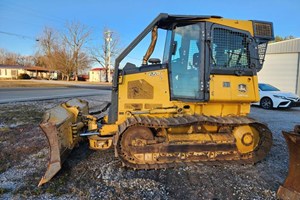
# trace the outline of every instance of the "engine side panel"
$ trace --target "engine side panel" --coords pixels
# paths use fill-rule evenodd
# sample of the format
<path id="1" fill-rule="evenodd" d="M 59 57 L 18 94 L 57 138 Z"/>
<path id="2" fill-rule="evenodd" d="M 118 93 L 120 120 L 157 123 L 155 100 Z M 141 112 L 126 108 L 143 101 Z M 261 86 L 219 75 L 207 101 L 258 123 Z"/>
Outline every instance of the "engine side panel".
<path id="1" fill-rule="evenodd" d="M 124 75 L 122 77 L 122 81 L 119 85 L 119 96 L 118 121 L 124 121 L 127 115 L 131 112 L 135 112 L 148 111 L 152 109 L 157 109 L 165 107 L 171 107 L 174 105 L 170 100 L 169 88 L 168 77 L 168 73 L 167 69 L 160 69 L 162 70 L 157 70 Z"/>
<path id="2" fill-rule="evenodd" d="M 257 76 L 236 76 L 230 75 L 232 76 L 226 75 L 211 75 L 210 78 L 210 101 L 213 102 L 234 102 L 249 103 L 257 101 L 259 101 L 259 97 L 258 84 Z"/>

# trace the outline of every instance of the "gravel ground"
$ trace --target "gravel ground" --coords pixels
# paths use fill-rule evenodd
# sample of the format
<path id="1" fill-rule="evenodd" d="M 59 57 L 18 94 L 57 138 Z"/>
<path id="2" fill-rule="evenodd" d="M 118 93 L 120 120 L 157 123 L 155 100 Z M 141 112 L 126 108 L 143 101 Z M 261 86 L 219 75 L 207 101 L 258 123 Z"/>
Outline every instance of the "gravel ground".
<path id="1" fill-rule="evenodd" d="M 73 150 L 68 160 L 64 163 L 63 168 L 50 182 L 38 189 L 37 185 L 46 168 L 48 160 L 48 146 L 46 138 L 38 126 L 44 111 L 68 99 L 20 103 L 0 104 L 0 199 L 276 199 L 276 191 L 287 175 L 288 161 L 287 147 L 281 134 L 281 130 L 291 130 L 296 124 L 300 124 L 300 107 L 286 110 L 265 110 L 253 106 L 250 116 L 268 124 L 273 134 L 274 144 L 269 155 L 261 162 L 254 165 L 247 165 L 243 166 L 237 165 L 207 166 L 196 164 L 191 166 L 160 170 L 140 170 L 136 171 L 122 167 L 120 161 L 114 157 L 113 150 L 101 151 L 93 151 L 88 148 L 88 144 L 84 143 Z M 90 102 L 91 107 L 95 108 L 103 102 L 109 100 L 109 97 L 94 96 L 82 98 Z"/>

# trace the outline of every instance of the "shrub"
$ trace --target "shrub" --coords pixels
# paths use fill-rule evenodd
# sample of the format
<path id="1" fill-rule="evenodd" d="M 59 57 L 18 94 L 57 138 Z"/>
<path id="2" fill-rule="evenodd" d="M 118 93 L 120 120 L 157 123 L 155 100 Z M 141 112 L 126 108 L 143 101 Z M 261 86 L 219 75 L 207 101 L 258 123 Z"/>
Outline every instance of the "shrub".
<path id="1" fill-rule="evenodd" d="M 23 73 L 19 75 L 18 78 L 19 79 L 31 79 L 31 78 L 28 74 L 24 73 Z"/>

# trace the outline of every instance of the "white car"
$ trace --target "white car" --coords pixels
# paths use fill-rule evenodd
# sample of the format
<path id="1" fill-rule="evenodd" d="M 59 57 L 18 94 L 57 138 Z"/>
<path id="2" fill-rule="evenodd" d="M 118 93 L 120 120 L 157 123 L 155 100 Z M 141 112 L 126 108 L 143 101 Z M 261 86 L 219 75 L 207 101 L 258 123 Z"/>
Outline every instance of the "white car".
<path id="1" fill-rule="evenodd" d="M 296 106 L 300 106 L 300 99 L 298 95 L 288 92 L 283 92 L 279 90 L 279 89 L 271 85 L 262 83 L 259 83 L 260 101 L 256 103 L 251 104 L 254 105 L 258 105 L 265 109 L 278 108 L 287 108 Z"/>

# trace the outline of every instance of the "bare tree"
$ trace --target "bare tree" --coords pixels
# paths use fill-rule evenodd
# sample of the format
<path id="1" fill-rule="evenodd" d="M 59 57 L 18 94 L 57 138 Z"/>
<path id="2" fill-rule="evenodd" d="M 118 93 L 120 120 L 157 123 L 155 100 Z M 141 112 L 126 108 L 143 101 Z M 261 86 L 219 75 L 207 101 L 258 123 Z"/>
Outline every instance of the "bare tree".
<path id="1" fill-rule="evenodd" d="M 43 35 L 39 40 L 40 44 L 40 48 L 41 46 L 43 52 L 47 55 L 51 55 L 54 50 L 55 46 L 57 46 L 57 42 L 58 37 L 56 31 L 54 29 L 47 27 L 45 27 L 43 31 Z"/>
<path id="2" fill-rule="evenodd" d="M 45 55 L 43 55 L 39 52 L 37 52 L 33 57 L 33 62 L 35 66 L 38 66 L 47 68 L 48 66 L 46 62 L 46 60 L 47 60 Z"/>
<path id="3" fill-rule="evenodd" d="M 84 48 L 88 41 L 89 36 L 90 32 L 85 26 L 79 23 L 66 24 L 66 31 L 58 33 L 54 30 L 49 28 L 45 28 L 42 36 L 39 41 L 40 47 L 40 53 L 36 55 L 36 62 L 41 64 L 45 64 L 49 69 L 61 71 L 63 78 L 65 77 L 69 81 L 72 73 L 77 81 L 79 71 L 84 69 L 88 67 L 90 62 L 89 57 L 84 51 Z"/>
<path id="4" fill-rule="evenodd" d="M 39 41 L 40 53 L 36 54 L 36 58 L 38 58 L 38 62 L 41 63 L 45 64 L 46 67 L 52 70 L 56 70 L 57 69 L 57 65 L 56 60 L 54 54 L 55 54 L 55 50 L 58 48 L 59 44 L 58 38 L 58 34 L 54 29 L 47 27 L 45 27 L 43 31 L 43 35 L 40 37 Z"/>
<path id="5" fill-rule="evenodd" d="M 19 54 L 13 53 L 8 51 L 4 49 L 1 49 L 0 52 L 0 58 L 1 64 L 10 65 L 18 65 L 18 60 L 20 56 Z"/>
<path id="6" fill-rule="evenodd" d="M 107 28 L 105 28 L 103 32 L 103 34 L 102 39 L 103 43 L 101 46 L 93 47 L 90 51 L 92 62 L 94 62 L 98 64 L 103 68 L 105 68 L 106 78 L 106 82 L 108 82 L 108 73 L 111 61 L 114 60 L 119 53 L 120 51 L 119 45 L 120 43 L 120 38 L 117 32 L 111 30 Z M 109 46 L 109 54 L 111 55 L 108 55 L 108 42 L 110 43 Z M 108 60 L 108 56 L 110 56 L 110 63 Z M 107 34 L 108 32 L 109 34 L 109 35 Z"/>
<path id="7" fill-rule="evenodd" d="M 34 59 L 34 57 L 32 56 L 19 56 L 17 62 L 19 65 L 26 66 L 33 66 L 35 64 Z"/>
<path id="8" fill-rule="evenodd" d="M 5 64 L 6 56 L 6 52 L 8 51 L 4 50 L 6 49 L 0 48 L 0 64 Z"/>
<path id="9" fill-rule="evenodd" d="M 57 67 L 56 69 L 60 71 L 64 80 L 65 77 L 68 82 L 70 80 L 70 76 L 73 70 L 72 67 L 71 59 L 69 54 L 64 47 L 60 47 L 60 48 L 55 49 L 54 54 L 53 54 L 56 59 L 56 63 Z"/>
<path id="10" fill-rule="evenodd" d="M 70 57 L 70 59 L 69 68 L 72 69 L 76 82 L 78 79 L 78 74 L 80 69 L 86 68 L 89 61 L 87 54 L 83 52 L 85 45 L 87 45 L 91 32 L 87 27 L 83 25 L 78 22 L 74 22 L 66 25 L 66 32 L 62 34 L 63 42 L 64 47 L 65 45 L 65 50 L 69 53 Z"/>
<path id="11" fill-rule="evenodd" d="M 28 66 L 32 66 L 34 63 L 33 57 L 31 56 L 22 56 L 19 54 L 7 51 L 6 49 L 0 49 L 0 64 L 9 65 L 17 65 Z"/>

